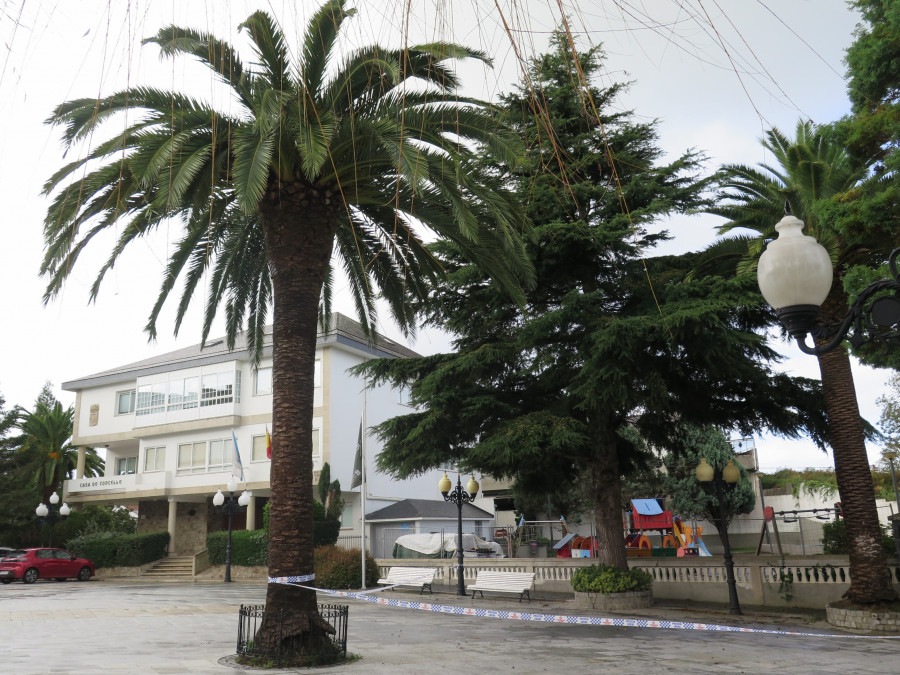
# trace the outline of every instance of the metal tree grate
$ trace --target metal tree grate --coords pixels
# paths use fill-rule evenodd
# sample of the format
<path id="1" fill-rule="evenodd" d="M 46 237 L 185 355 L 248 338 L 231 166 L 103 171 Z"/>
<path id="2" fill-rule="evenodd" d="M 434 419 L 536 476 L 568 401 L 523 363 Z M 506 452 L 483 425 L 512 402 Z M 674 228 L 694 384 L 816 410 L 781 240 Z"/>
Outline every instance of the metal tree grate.
<path id="1" fill-rule="evenodd" d="M 255 643 L 254 639 L 265 617 L 265 605 L 255 605 L 247 606 L 241 605 L 239 612 L 239 623 L 237 643 L 237 653 L 241 655 L 273 657 L 277 659 L 281 657 L 282 636 L 280 634 L 274 653 L 270 650 L 259 648 Z M 335 631 L 330 637 L 336 652 L 346 658 L 348 623 L 348 605 L 319 604 L 317 608 L 319 614 Z M 294 610 L 276 610 L 276 623 L 280 628 L 293 623 Z"/>

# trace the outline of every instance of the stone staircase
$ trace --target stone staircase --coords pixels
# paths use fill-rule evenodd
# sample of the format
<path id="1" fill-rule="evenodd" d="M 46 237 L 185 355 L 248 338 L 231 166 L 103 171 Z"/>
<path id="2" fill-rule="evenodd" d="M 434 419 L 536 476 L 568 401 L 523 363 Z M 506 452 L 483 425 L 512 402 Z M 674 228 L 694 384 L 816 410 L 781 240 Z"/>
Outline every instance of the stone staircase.
<path id="1" fill-rule="evenodd" d="M 160 560 L 151 568 L 145 571 L 142 576 L 144 579 L 156 581 L 193 581 L 193 556 L 170 556 Z"/>

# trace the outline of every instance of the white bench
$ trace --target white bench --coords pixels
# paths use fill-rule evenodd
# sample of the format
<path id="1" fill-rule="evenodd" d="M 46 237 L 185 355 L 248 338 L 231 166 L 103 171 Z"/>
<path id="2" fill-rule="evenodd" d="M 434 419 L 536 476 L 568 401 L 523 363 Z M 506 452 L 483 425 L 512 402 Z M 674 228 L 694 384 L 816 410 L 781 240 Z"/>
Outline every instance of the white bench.
<path id="1" fill-rule="evenodd" d="M 420 595 L 427 588 L 432 593 L 432 584 L 439 568 L 409 567 L 403 567 L 395 566 L 391 568 L 385 578 L 378 579 L 377 583 L 392 586 L 421 586 Z"/>
<path id="2" fill-rule="evenodd" d="M 472 598 L 475 599 L 475 593 L 480 592 L 483 598 L 483 591 L 519 593 L 519 602 L 526 595 L 530 601 L 530 590 L 533 586 L 535 574 L 531 573 L 494 571 L 477 571 L 475 583 L 468 585 L 468 590 L 472 590 Z"/>

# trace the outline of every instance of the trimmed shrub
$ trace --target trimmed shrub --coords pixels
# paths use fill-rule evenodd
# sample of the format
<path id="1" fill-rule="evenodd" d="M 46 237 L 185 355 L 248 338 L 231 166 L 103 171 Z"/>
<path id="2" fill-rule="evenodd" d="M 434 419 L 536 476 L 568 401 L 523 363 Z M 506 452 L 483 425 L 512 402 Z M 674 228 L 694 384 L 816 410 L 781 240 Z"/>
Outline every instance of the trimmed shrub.
<path id="1" fill-rule="evenodd" d="M 238 566 L 268 565 L 268 533 L 264 530 L 249 531 L 245 530 L 234 530 L 232 534 L 232 541 L 231 564 Z M 227 531 L 208 533 L 206 541 L 210 564 L 217 565 L 224 565 L 226 561 Z"/>
<path id="2" fill-rule="evenodd" d="M 574 590 L 580 592 L 595 592 L 607 594 L 632 591 L 643 591 L 652 587 L 652 575 L 639 569 L 622 570 L 615 567 L 600 564 L 582 568 L 573 573 L 571 583 Z"/>
<path id="3" fill-rule="evenodd" d="M 341 524 L 339 520 L 326 520 L 318 521 L 314 521 L 314 544 L 316 547 L 325 546 L 331 546 L 336 543 L 340 533 Z"/>
<path id="4" fill-rule="evenodd" d="M 343 589 L 354 589 L 362 587 L 362 576 L 361 549 L 346 549 L 335 546 L 323 546 L 315 549 L 315 585 L 321 588 L 336 590 Z M 373 557 L 366 556 L 366 586 L 370 588 L 376 586 L 379 575 L 378 566 Z"/>
<path id="5" fill-rule="evenodd" d="M 96 567 L 139 566 L 165 557 L 170 536 L 167 531 L 139 534 L 120 534 L 105 532 L 83 535 L 69 540 L 67 550 L 77 556 L 86 558 L 92 561 Z"/>

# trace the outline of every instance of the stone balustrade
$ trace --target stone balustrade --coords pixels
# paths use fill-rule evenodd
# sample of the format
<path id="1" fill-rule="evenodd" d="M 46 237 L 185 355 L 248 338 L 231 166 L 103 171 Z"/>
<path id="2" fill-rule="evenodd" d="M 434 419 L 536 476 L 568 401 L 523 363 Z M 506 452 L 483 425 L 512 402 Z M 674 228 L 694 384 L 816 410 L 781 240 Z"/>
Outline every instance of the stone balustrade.
<path id="1" fill-rule="evenodd" d="M 777 557 L 736 556 L 734 569 L 739 601 L 743 604 L 760 606 L 822 608 L 828 603 L 838 601 L 849 587 L 849 564 L 846 556 L 787 557 L 783 560 Z M 653 596 L 659 599 L 728 602 L 725 566 L 721 557 L 703 558 L 629 558 L 630 566 L 642 569 L 653 576 Z M 570 582 L 574 571 L 597 562 L 591 559 L 504 559 L 466 558 L 464 564 L 464 579 L 473 582 L 479 570 L 522 572 L 535 573 L 535 591 L 572 592 Z M 392 565 L 438 567 L 435 584 L 447 592 L 456 587 L 457 563 L 455 559 L 429 559 L 377 560 L 383 577 Z M 891 567 L 894 583 L 900 593 L 900 568 L 895 563 Z"/>

